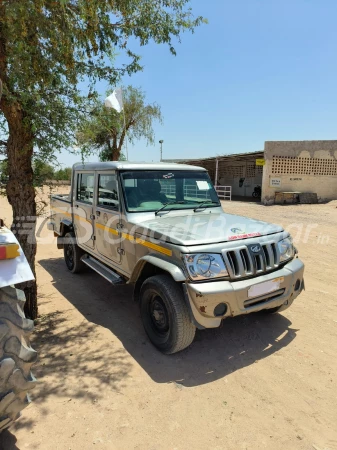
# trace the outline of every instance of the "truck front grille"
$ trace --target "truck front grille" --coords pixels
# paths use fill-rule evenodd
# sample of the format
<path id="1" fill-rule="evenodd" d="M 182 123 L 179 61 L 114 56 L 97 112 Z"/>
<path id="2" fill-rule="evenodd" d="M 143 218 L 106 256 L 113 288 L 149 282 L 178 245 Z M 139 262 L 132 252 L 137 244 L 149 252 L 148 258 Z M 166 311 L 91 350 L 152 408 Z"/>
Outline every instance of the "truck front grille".
<path id="1" fill-rule="evenodd" d="M 261 244 L 261 252 L 257 254 L 250 252 L 247 246 L 243 246 L 233 249 L 223 251 L 223 255 L 230 277 L 234 279 L 242 278 L 262 274 L 272 270 L 279 266 L 279 259 L 276 242 Z"/>

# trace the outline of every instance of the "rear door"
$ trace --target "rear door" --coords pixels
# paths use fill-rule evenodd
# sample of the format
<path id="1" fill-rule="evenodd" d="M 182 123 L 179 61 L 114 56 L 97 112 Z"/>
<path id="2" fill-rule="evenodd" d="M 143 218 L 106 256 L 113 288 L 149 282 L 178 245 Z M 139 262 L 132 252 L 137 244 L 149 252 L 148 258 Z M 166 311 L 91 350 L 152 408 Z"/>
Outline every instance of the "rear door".
<path id="1" fill-rule="evenodd" d="M 100 255 L 114 262 L 121 263 L 121 256 L 120 229 L 119 227 L 121 215 L 120 210 L 120 199 L 117 176 L 116 172 L 113 171 L 109 172 L 105 171 L 100 173 L 98 171 L 96 182 L 97 184 L 96 193 L 97 191 L 95 214 L 96 252 Z"/>
<path id="2" fill-rule="evenodd" d="M 76 177 L 76 188 L 74 202 L 74 210 L 73 208 L 75 230 L 77 241 L 79 245 L 93 249 L 95 244 L 94 237 L 94 228 L 93 206 L 94 194 L 95 172 L 77 172 Z"/>

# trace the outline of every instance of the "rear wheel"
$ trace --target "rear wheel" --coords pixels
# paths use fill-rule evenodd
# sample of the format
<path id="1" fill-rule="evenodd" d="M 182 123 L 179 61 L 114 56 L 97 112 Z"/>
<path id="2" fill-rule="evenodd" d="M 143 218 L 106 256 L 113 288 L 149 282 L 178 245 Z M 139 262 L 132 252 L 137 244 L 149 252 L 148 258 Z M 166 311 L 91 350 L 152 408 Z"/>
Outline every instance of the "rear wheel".
<path id="1" fill-rule="evenodd" d="M 195 326 L 191 323 L 188 310 L 184 300 L 181 288 L 169 275 L 158 275 L 149 278 L 143 283 L 140 294 L 140 307 L 142 320 L 145 330 L 151 341 L 159 350 L 166 354 L 172 354 L 181 351 L 190 345 L 193 341 L 195 334 Z"/>
<path id="2" fill-rule="evenodd" d="M 35 387 L 36 381 L 31 372 L 31 366 L 36 361 L 37 355 L 36 351 L 30 347 L 29 336 L 33 329 L 33 321 L 25 318 L 23 310 L 25 302 L 25 297 L 23 291 L 8 286 L 0 289 L 0 401 L 0 431 L 2 431 L 10 426 L 20 415 L 20 411 L 26 407 L 30 402 L 28 392 Z"/>
<path id="3" fill-rule="evenodd" d="M 66 265 L 69 271 L 73 273 L 77 273 L 81 272 L 84 267 L 84 263 L 81 260 L 82 255 L 83 257 L 84 252 L 76 243 L 76 238 L 74 232 L 68 232 L 64 237 L 64 242 L 63 246 L 64 250 L 64 257 Z"/>

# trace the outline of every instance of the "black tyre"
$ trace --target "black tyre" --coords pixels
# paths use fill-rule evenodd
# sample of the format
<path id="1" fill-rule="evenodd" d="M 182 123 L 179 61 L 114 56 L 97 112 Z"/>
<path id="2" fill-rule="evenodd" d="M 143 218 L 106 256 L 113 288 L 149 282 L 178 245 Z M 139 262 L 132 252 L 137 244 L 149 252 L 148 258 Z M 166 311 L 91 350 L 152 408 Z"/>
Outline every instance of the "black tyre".
<path id="1" fill-rule="evenodd" d="M 73 232 L 68 232 L 64 237 L 64 242 L 63 246 L 64 252 L 64 257 L 66 265 L 69 271 L 73 273 L 78 273 L 82 271 L 85 265 L 81 260 L 82 255 L 83 256 L 84 252 L 76 243 L 76 238 Z"/>
<path id="2" fill-rule="evenodd" d="M 183 297 L 183 293 L 181 288 L 169 275 L 158 275 L 149 278 L 143 283 L 140 294 L 140 305 L 141 315 L 144 327 L 147 334 L 152 343 L 162 352 L 166 354 L 172 354 L 181 351 L 190 345 L 193 341 L 195 334 L 196 327 L 191 323 L 188 310 Z"/>
<path id="3" fill-rule="evenodd" d="M 25 318 L 23 310 L 25 302 L 25 297 L 23 291 L 10 287 L 0 288 L 0 401 L 0 431 L 2 431 L 10 426 L 20 415 L 20 411 L 24 409 L 30 402 L 28 392 L 35 387 L 36 381 L 31 372 L 31 367 L 37 358 L 37 353 L 30 347 L 29 336 L 33 329 L 33 321 Z"/>

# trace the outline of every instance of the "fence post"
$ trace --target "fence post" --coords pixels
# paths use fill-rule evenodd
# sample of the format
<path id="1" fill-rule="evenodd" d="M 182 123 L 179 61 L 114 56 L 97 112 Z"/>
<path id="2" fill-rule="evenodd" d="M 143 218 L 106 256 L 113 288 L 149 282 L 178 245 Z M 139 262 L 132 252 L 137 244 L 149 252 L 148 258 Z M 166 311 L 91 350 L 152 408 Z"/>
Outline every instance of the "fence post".
<path id="1" fill-rule="evenodd" d="M 215 188 L 219 198 L 224 200 L 229 199 L 231 202 L 232 191 L 232 187 L 230 186 L 215 186 Z"/>

